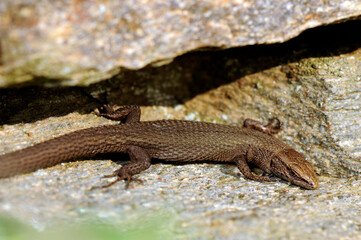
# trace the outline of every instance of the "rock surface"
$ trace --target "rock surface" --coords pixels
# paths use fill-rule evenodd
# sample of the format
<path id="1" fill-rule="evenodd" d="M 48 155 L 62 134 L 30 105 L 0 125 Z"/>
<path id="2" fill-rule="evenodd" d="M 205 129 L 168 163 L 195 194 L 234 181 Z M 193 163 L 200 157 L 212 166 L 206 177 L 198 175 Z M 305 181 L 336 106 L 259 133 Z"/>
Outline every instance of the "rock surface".
<path id="1" fill-rule="evenodd" d="M 192 50 L 207 47 L 226 48 L 249 45 L 282 42 L 296 36 L 306 29 L 359 16 L 361 11 L 361 4 L 359 0 L 307 1 L 286 0 L 278 1 L 238 1 L 234 0 L 222 1 L 204 0 L 200 1 L 186 0 L 163 1 L 159 0 L 145 1 L 141 0 L 105 1 L 86 1 L 82 0 L 70 1 L 40 1 L 3 0 L 0 4 L 0 87 L 26 83 L 46 86 L 63 85 L 87 85 L 116 75 L 122 68 L 139 69 L 150 63 L 165 64 L 177 56 Z"/>
<path id="2" fill-rule="evenodd" d="M 24 223 L 29 224 L 40 231 L 52 227 L 58 230 L 65 223 L 73 225 L 89 222 L 100 224 L 106 223 L 108 228 L 114 228 L 123 231 L 133 230 L 141 233 L 145 227 L 150 225 L 163 237 L 167 236 L 173 239 L 221 239 L 237 239 L 241 236 L 247 239 L 277 239 L 281 238 L 294 239 L 313 239 L 317 238 L 338 239 L 342 237 L 350 239 L 357 239 L 361 237 L 360 218 L 361 197 L 360 193 L 361 183 L 357 178 L 339 179 L 320 177 L 320 188 L 316 190 L 304 190 L 284 182 L 261 183 L 247 180 L 237 174 L 238 171 L 234 165 L 196 164 L 174 166 L 166 164 L 156 164 L 139 176 L 145 184 L 134 184 L 126 191 L 122 182 L 108 189 L 91 189 L 91 187 L 107 183 L 101 176 L 109 173 L 120 166 L 109 161 L 86 161 L 64 164 L 45 170 L 40 170 L 35 173 L 1 181 L 0 214 L 12 216 Z"/>
<path id="3" fill-rule="evenodd" d="M 161 237 L 176 239 L 188 239 L 211 238 L 233 239 L 243 236 L 248 239 L 271 239 L 284 237 L 289 239 L 316 238 L 338 239 L 342 237 L 356 239 L 361 237 L 360 222 L 361 197 L 360 193 L 361 183 L 357 177 L 337 178 L 319 176 L 320 188 L 316 190 L 304 190 L 283 181 L 268 183 L 261 183 L 243 179 L 234 165 L 214 164 L 197 164 L 177 165 L 157 163 L 148 170 L 139 175 L 145 184 L 133 184 L 129 190 L 124 190 L 124 183 L 120 183 L 108 189 L 91 189 L 91 187 L 106 184 L 107 180 L 100 178 L 118 168 L 124 161 L 116 163 L 109 161 L 109 156 L 88 161 L 72 162 L 41 170 L 34 173 L 0 180 L 0 215 L 10 216 L 39 230 L 55 228 L 59 231 L 59 226 L 82 224 L 89 222 L 96 224 L 107 224 L 107 228 L 112 228 L 124 231 L 142 232 L 150 226 Z M 71 113 L 61 117 L 51 117 L 31 123 L 4 125 L 0 132 L 1 152 L 8 152 L 82 128 L 106 124 L 117 124 L 90 114 Z M 287 119 L 284 132 L 280 136 L 286 141 L 305 153 L 316 166 L 318 173 L 336 175 L 342 170 L 337 159 L 329 158 L 329 152 L 324 153 L 325 158 L 317 159 L 320 149 L 313 149 L 306 143 L 299 141 L 296 132 L 306 133 L 311 126 L 305 125 L 303 131 L 292 127 L 294 123 L 289 121 L 288 116 L 282 116 Z M 189 110 L 181 105 L 175 108 L 167 107 L 143 107 L 143 119 L 173 118 L 190 119 L 203 118 L 204 113 Z M 233 111 L 221 105 L 225 112 L 210 108 L 207 114 L 222 122 L 234 121 L 242 116 L 241 110 Z M 235 96 L 237 92 L 231 84 L 209 93 L 213 95 L 225 93 L 231 98 Z M 288 88 L 293 91 L 293 87 L 284 83 L 275 86 L 269 81 L 262 80 L 263 89 L 267 89 L 271 86 L 276 89 L 275 94 Z M 255 88 L 252 76 L 243 80 L 242 88 L 248 88 L 260 93 L 256 99 L 265 92 Z M 188 107 L 198 103 L 200 108 L 214 99 L 202 94 L 197 101 L 190 101 Z M 268 107 L 272 109 L 278 107 L 259 104 L 259 110 L 256 114 L 265 118 L 272 115 L 263 110 Z M 243 114 L 248 114 L 254 106 L 245 104 Z M 318 137 L 317 133 L 313 133 L 311 139 Z M 333 147 L 335 143 L 331 141 L 328 146 Z M 113 156 L 112 159 L 118 160 L 120 156 Z M 265 72 L 263 78 L 271 72 Z M 296 107 L 292 113 L 298 112 Z M 217 101 L 215 105 L 221 104 Z"/>
<path id="4" fill-rule="evenodd" d="M 126 191 L 122 182 L 107 189 L 90 189 L 108 182 L 100 176 L 111 173 L 129 158 L 110 155 L 63 164 L 29 174 L 0 180 L 0 216 L 10 216 L 41 230 L 61 225 L 87 222 L 106 223 L 116 229 L 138 232 L 149 226 L 161 236 L 155 239 L 296 239 L 361 239 L 360 198 L 361 142 L 361 31 L 361 20 L 308 30 L 296 38 L 281 44 L 250 46 L 219 51 L 194 51 L 175 58 L 178 54 L 201 46 L 192 44 L 208 40 L 187 35 L 189 42 L 172 42 L 175 52 L 168 52 L 167 39 L 157 38 L 157 47 L 148 47 L 140 56 L 138 51 L 116 55 L 104 45 L 104 39 L 111 39 L 117 34 L 105 27 L 110 18 L 93 25 L 92 31 L 85 27 L 104 10 L 105 16 L 114 2 L 74 1 L 65 8 L 60 0 L 55 11 L 47 0 L 37 7 L 31 0 L 21 6 L 18 1 L 0 1 L 0 11 L 7 10 L 0 18 L 13 27 L 2 39 L 2 62 L 0 67 L 2 86 L 26 82 L 42 85 L 86 85 L 97 80 L 113 76 L 108 80 L 85 87 L 49 88 L 33 87 L 0 89 L 0 154 L 12 151 L 82 128 L 117 123 L 96 116 L 91 112 L 102 103 L 123 105 L 132 104 L 142 105 L 142 119 L 188 119 L 233 124 L 239 124 L 246 118 L 253 118 L 264 122 L 277 115 L 284 123 L 282 132 L 277 136 L 307 156 L 308 160 L 314 164 L 320 180 L 320 188 L 312 191 L 304 190 L 283 181 L 260 183 L 244 179 L 234 165 L 210 164 L 196 164 L 178 165 L 156 163 L 139 176 L 145 184 L 134 184 Z M 303 28 L 331 22 L 360 12 L 356 1 L 307 2 L 309 8 L 296 7 L 289 9 L 290 17 L 281 21 L 282 15 L 272 15 L 280 26 L 262 25 L 267 20 L 266 15 L 253 14 L 251 19 L 257 31 L 232 33 L 245 34 L 244 44 L 283 41 L 299 33 Z M 207 21 L 216 13 L 221 14 L 227 2 L 193 1 L 193 8 L 185 0 L 186 11 L 203 9 L 203 12 L 192 12 L 194 24 L 183 30 L 195 33 L 192 27 L 197 26 L 201 35 L 207 28 L 200 24 L 206 16 L 206 4 L 218 4 L 217 11 L 211 12 Z M 159 62 L 138 70 L 118 69 L 124 63 L 120 59 L 127 56 L 127 64 L 133 63 L 135 68 L 165 58 L 172 58 L 172 62 Z M 237 28 L 245 25 L 229 25 L 228 18 L 225 23 L 209 25 L 214 31 L 207 32 L 209 39 L 228 25 Z M 5 48 L 6 39 L 15 39 L 20 36 L 29 41 L 12 41 L 16 48 Z M 53 13 L 52 19 L 47 19 L 41 8 Z M 127 47 L 128 50 L 137 49 L 139 41 Z M 247 11 L 262 6 L 257 1 Z M 218 37 L 218 43 L 227 40 L 221 33 Z M 141 39 L 145 36 L 140 34 L 127 39 Z M 229 47 L 234 43 L 230 40 L 221 47 Z M 272 14 L 288 10 L 279 7 Z M 296 26 L 289 25 L 295 15 Z M 175 10 L 170 17 L 184 12 Z M 112 41 L 114 49 L 123 49 Z M 72 24 L 64 26 L 60 19 Z M 136 8 L 129 16 L 142 10 Z M 0 218 L 0 236 L 2 236 L 2 223 Z M 53 33 L 45 30 L 53 26 Z M 111 14 L 122 11 L 116 8 Z M 266 13 L 268 4 L 263 2 Z M 64 14 L 71 10 L 76 14 Z M 100 41 L 92 41 L 94 35 Z M 147 18 L 147 14 L 142 15 L 138 18 Z M 114 164 L 110 159 L 121 161 Z M 278 1 L 281 7 L 286 2 Z M 147 38 L 143 44 L 153 40 Z M 159 11 L 159 18 L 165 12 Z M 237 1 L 241 5 L 248 2 Z M 43 52 L 38 49 L 49 49 Z"/>
<path id="5" fill-rule="evenodd" d="M 361 172 L 360 151 L 361 88 L 360 84 L 361 60 L 361 33 L 354 34 L 353 30 L 361 27 L 360 20 L 344 24 L 308 31 L 297 38 L 284 44 L 248 47 L 215 52 L 193 52 L 177 58 L 172 63 L 159 67 L 147 67 L 137 71 L 128 70 L 107 81 L 84 88 L 45 89 L 33 87 L 21 89 L 0 90 L 0 103 L 1 111 L 0 122 L 9 123 L 32 122 L 55 116 L 63 116 L 73 112 L 84 114 L 89 113 L 99 105 L 99 101 L 122 105 L 129 104 L 171 106 L 181 105 L 183 110 L 182 114 L 163 114 L 156 111 L 152 119 L 172 118 L 230 123 L 240 123 L 246 118 L 253 118 L 266 122 L 268 118 L 278 116 L 284 123 L 284 130 L 281 136 L 297 149 L 303 152 L 316 167 L 318 173 L 336 177 L 357 175 Z M 332 43 L 325 42 L 332 37 Z M 10 141 L 9 135 L 5 141 Z M 13 143 L 17 142 L 15 137 Z"/>

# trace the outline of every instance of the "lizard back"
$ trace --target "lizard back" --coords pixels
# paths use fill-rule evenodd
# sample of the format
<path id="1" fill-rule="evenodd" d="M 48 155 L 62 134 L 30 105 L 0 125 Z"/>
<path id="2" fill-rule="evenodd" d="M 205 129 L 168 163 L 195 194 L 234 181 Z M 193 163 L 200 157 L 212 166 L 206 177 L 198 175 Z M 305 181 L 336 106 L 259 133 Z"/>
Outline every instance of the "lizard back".
<path id="1" fill-rule="evenodd" d="M 144 121 L 115 125 L 110 125 L 90 128 L 77 131 L 43 142 L 27 148 L 6 154 L 0 156 L 0 177 L 7 177 L 22 173 L 31 172 L 37 169 L 51 166 L 64 162 L 86 156 L 91 156 L 99 153 L 116 152 L 121 152 L 125 153 L 128 146 L 139 146 L 146 150 L 151 157 L 161 159 L 175 161 L 198 161 L 202 160 L 225 161 L 229 161 L 235 153 L 240 151 L 245 153 L 250 146 L 271 152 L 281 149 L 288 148 L 288 145 L 271 136 L 255 130 L 236 126 L 209 123 L 178 120 L 162 120 L 158 121 Z"/>
<path id="2" fill-rule="evenodd" d="M 159 121 L 148 121 L 132 123 L 124 131 L 127 140 L 127 144 L 132 145 L 132 144 L 141 146 L 147 150 L 151 157 L 161 159 L 180 161 L 194 161 L 203 160 L 226 161 L 232 157 L 235 153 L 240 151 L 245 153 L 250 146 L 259 149 L 271 152 L 278 151 L 281 149 L 289 148 L 289 146 L 274 137 L 255 130 L 237 126 L 200 122 L 177 120 L 163 120 Z"/>

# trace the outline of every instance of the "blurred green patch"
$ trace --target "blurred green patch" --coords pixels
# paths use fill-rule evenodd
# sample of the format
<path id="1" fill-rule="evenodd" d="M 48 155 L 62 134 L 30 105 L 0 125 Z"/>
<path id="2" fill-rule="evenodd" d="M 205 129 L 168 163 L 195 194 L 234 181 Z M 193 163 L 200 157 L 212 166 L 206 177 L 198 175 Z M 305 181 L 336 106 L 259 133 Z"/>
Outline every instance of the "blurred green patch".
<path id="1" fill-rule="evenodd" d="M 90 221 L 89 223 L 75 224 L 71 224 L 64 226 L 52 226 L 43 231 L 38 231 L 27 225 L 10 218 L 0 217 L 0 240 L 74 240 L 72 239 L 81 240 L 118 240 L 129 239 L 133 240 L 172 239 L 176 238 L 176 234 L 169 229 L 173 229 L 168 225 L 175 222 L 170 219 L 166 219 L 157 217 L 140 220 L 120 226 L 116 224 L 106 223 L 98 223 L 95 221 Z"/>

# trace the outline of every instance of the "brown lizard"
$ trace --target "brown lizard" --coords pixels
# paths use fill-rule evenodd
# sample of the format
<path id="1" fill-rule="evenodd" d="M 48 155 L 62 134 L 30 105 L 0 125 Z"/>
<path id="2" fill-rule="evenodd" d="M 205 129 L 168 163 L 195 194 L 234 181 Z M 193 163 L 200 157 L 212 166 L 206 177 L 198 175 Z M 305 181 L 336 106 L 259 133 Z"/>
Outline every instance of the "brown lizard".
<path id="1" fill-rule="evenodd" d="M 141 112 L 139 106 L 129 106 L 121 108 L 115 111 L 112 106 L 106 105 L 97 114 L 113 120 L 124 121 L 120 124 L 95 127 L 76 131 L 35 145 L 24 149 L 9 153 L 0 156 L 0 178 L 8 177 L 24 173 L 28 173 L 40 168 L 50 167 L 59 163 L 69 161 L 81 157 L 94 155 L 100 153 L 117 152 L 128 153 L 131 161 L 110 175 L 103 177 L 117 177 L 117 179 L 104 187 L 109 186 L 120 180 L 127 180 L 127 185 L 132 180 L 138 180 L 132 176 L 150 168 L 152 158 L 168 161 L 188 162 L 201 161 L 214 161 L 234 163 L 246 178 L 262 182 L 272 180 L 266 175 L 257 175 L 251 170 L 250 165 L 260 168 L 267 174 L 275 175 L 303 188 L 310 189 L 317 189 L 318 183 L 312 164 L 305 160 L 304 156 L 270 134 L 280 132 L 280 121 L 275 119 L 265 126 L 256 121 L 247 119 L 244 123 L 244 127 L 200 122 L 176 120 L 140 121 Z"/>

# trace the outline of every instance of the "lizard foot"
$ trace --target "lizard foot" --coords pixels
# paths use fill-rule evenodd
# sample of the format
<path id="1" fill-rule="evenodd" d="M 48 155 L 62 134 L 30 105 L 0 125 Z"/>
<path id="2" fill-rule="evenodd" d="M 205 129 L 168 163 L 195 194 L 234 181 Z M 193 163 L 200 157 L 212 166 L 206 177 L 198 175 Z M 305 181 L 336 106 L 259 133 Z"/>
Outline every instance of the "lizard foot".
<path id="1" fill-rule="evenodd" d="M 269 173 L 264 172 L 260 175 L 258 175 L 264 178 L 264 181 L 269 182 L 273 182 L 277 181 L 277 178 L 274 177 L 274 175 Z"/>
<path id="2" fill-rule="evenodd" d="M 115 109 L 118 106 L 106 104 L 101 107 L 95 110 L 95 114 L 99 116 L 101 116 L 111 120 L 119 121 L 123 123 L 139 122 L 140 120 L 141 111 L 139 107 L 139 106 L 134 105 L 126 106 L 121 108 Z"/>
<path id="3" fill-rule="evenodd" d="M 277 118 L 272 118 L 267 125 L 263 125 L 263 124 L 255 120 L 250 119 L 246 119 L 243 126 L 246 128 L 254 129 L 270 135 L 273 134 L 275 134 L 281 131 L 281 121 Z"/>
<path id="4" fill-rule="evenodd" d="M 281 128 L 282 124 L 280 120 L 276 117 L 271 119 L 270 119 L 268 124 L 266 126 L 267 129 L 269 129 L 269 133 L 267 134 L 275 134 L 281 131 L 282 130 Z"/>
<path id="5" fill-rule="evenodd" d="M 108 184 L 98 187 L 101 188 L 106 188 L 111 186 L 120 181 L 125 180 L 126 180 L 126 184 L 125 188 L 128 189 L 130 184 L 130 182 L 135 181 L 141 183 L 143 183 L 143 181 L 139 179 L 134 177 L 125 171 L 123 171 L 125 170 L 121 168 L 117 170 L 112 174 L 102 176 L 104 177 L 102 178 L 109 178 L 116 177 L 116 179 Z"/>
<path id="6" fill-rule="evenodd" d="M 101 116 L 107 116 L 112 114 L 116 111 L 115 110 L 116 105 L 104 104 L 102 107 L 98 108 L 94 111 L 96 115 Z"/>

